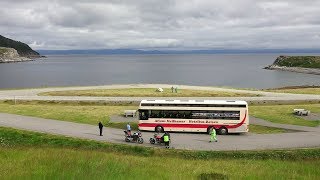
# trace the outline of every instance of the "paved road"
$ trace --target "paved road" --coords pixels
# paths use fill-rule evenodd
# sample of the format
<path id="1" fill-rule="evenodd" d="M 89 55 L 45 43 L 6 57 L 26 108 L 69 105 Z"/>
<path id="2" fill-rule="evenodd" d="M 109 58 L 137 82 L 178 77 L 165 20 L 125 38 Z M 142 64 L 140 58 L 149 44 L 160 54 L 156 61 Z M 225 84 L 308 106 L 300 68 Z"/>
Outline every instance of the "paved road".
<path id="1" fill-rule="evenodd" d="M 218 136 L 219 142 L 213 143 L 209 143 L 209 135 L 204 134 L 176 133 L 171 133 L 172 141 L 172 147 L 178 149 L 207 150 L 248 150 L 271 149 L 293 148 L 312 147 L 320 147 L 320 133 L 319 128 L 306 128 L 306 132 L 258 135 L 249 133 L 242 135 L 236 135 Z M 100 141 L 104 141 L 116 143 L 124 143 L 124 134 L 121 129 L 105 128 L 103 137 L 98 136 L 98 130 L 97 126 L 61 121 L 24 116 L 0 113 L 0 126 L 9 127 L 40 132 L 63 135 L 73 137 L 82 138 Z M 148 139 L 154 134 L 150 132 L 143 132 L 143 136 L 145 140 L 144 144 L 139 146 L 153 146 L 148 143 Z M 290 128 L 304 128 L 304 127 L 295 126 Z M 127 144 L 137 145 L 139 144 L 128 143 Z"/>
<path id="2" fill-rule="evenodd" d="M 263 126 L 279 128 L 285 129 L 298 131 L 313 132 L 319 132 L 320 134 L 320 126 L 316 127 L 312 127 L 302 126 L 286 124 L 280 124 L 267 121 L 265 121 L 265 120 L 250 116 L 250 124 L 260 125 Z"/>
<path id="3" fill-rule="evenodd" d="M 156 88 L 160 87 L 165 88 L 169 88 L 174 85 L 160 84 L 132 84 L 130 85 L 112 85 L 100 86 L 78 87 L 72 87 L 50 88 L 31 89 L 13 90 L 4 90 L 0 91 L 0 100 L 14 100 L 12 99 L 21 100 L 46 100 L 69 101 L 129 101 L 138 102 L 144 99 L 190 99 L 190 97 L 147 97 L 149 98 L 143 97 L 95 97 L 73 96 L 38 96 L 39 93 L 44 92 L 54 91 L 77 90 L 100 89 L 107 89 L 130 88 Z M 196 97 L 191 99 L 233 99 L 250 101 L 254 102 L 277 101 L 277 102 L 284 101 L 320 101 L 320 95 L 306 95 L 298 94 L 278 93 L 257 91 L 232 89 L 211 87 L 197 86 L 175 85 L 179 87 L 179 89 L 187 89 L 204 90 L 223 91 L 227 92 L 250 93 L 259 94 L 263 96 L 257 97 Z"/>

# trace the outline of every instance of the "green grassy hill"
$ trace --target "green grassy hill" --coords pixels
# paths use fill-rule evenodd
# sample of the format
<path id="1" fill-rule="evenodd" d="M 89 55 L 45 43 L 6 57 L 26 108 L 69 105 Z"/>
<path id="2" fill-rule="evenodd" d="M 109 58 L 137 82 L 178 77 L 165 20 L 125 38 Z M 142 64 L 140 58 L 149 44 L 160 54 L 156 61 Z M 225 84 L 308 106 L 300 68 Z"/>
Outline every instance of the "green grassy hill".
<path id="1" fill-rule="evenodd" d="M 291 67 L 295 67 L 312 68 L 319 68 L 320 70 L 320 56 L 279 56 L 275 61 L 273 64 L 273 65 Z"/>
<path id="2" fill-rule="evenodd" d="M 137 179 L 141 180 L 158 179 L 270 179 L 319 179 L 320 173 L 319 169 L 320 163 L 320 148 L 304 149 L 273 150 L 257 151 L 196 151 L 156 148 L 106 143 L 46 134 L 0 127 L 0 179 Z"/>
<path id="3" fill-rule="evenodd" d="M 0 47 L 3 47 L 12 48 L 16 49 L 19 55 L 24 57 L 35 58 L 40 57 L 40 54 L 37 52 L 31 49 L 27 44 L 17 41 L 7 38 L 1 35 L 0 36 Z"/>

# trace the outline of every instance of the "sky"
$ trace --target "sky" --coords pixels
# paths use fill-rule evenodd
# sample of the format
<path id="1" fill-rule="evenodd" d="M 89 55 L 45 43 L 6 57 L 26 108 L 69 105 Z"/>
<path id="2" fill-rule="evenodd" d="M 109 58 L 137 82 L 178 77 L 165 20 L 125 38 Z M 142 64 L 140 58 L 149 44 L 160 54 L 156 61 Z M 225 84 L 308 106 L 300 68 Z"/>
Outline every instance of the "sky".
<path id="1" fill-rule="evenodd" d="M 56 50 L 63 49 L 117 49 L 121 48 L 140 49 L 170 49 L 174 50 L 207 49 L 311 49 L 320 48 L 320 0 L 184 0 L 53 0 L 0 0 L 0 34 L 7 37 L 24 42 L 36 49 Z"/>

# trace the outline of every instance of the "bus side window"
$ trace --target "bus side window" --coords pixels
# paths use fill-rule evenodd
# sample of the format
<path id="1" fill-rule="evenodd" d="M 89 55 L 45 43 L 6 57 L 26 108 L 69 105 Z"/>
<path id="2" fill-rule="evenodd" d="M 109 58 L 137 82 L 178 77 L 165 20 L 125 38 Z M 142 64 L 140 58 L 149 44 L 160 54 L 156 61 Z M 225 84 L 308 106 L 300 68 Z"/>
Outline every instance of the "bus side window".
<path id="1" fill-rule="evenodd" d="M 159 118 L 163 118 L 163 111 L 160 111 L 158 117 Z"/>
<path id="2" fill-rule="evenodd" d="M 168 111 L 163 111 L 162 117 L 164 118 L 168 118 L 169 116 Z"/>
<path id="3" fill-rule="evenodd" d="M 139 111 L 139 119 L 142 120 L 148 120 L 148 116 L 149 116 L 148 110 L 143 110 Z"/>
<path id="4" fill-rule="evenodd" d="M 150 116 L 148 117 L 153 118 L 159 118 L 160 116 L 160 111 L 156 110 L 152 110 Z"/>

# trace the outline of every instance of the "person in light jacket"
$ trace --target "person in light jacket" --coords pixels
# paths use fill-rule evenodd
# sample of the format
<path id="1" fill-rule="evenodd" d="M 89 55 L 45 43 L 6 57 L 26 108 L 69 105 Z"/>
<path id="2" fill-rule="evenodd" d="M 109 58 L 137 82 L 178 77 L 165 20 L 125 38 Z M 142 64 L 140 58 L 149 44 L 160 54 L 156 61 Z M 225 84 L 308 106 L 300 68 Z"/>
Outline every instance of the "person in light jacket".
<path id="1" fill-rule="evenodd" d="M 170 138 L 168 133 L 166 131 L 163 137 L 163 138 L 165 145 L 166 148 L 169 148 Z"/>
<path id="2" fill-rule="evenodd" d="M 130 137 L 131 135 L 131 128 L 130 123 L 127 123 L 127 132 Z"/>
<path id="3" fill-rule="evenodd" d="M 212 142 L 214 140 L 216 142 L 217 142 L 216 133 L 215 127 L 214 129 L 213 127 L 210 133 L 211 137 L 210 135 L 210 141 L 208 142 Z"/>

